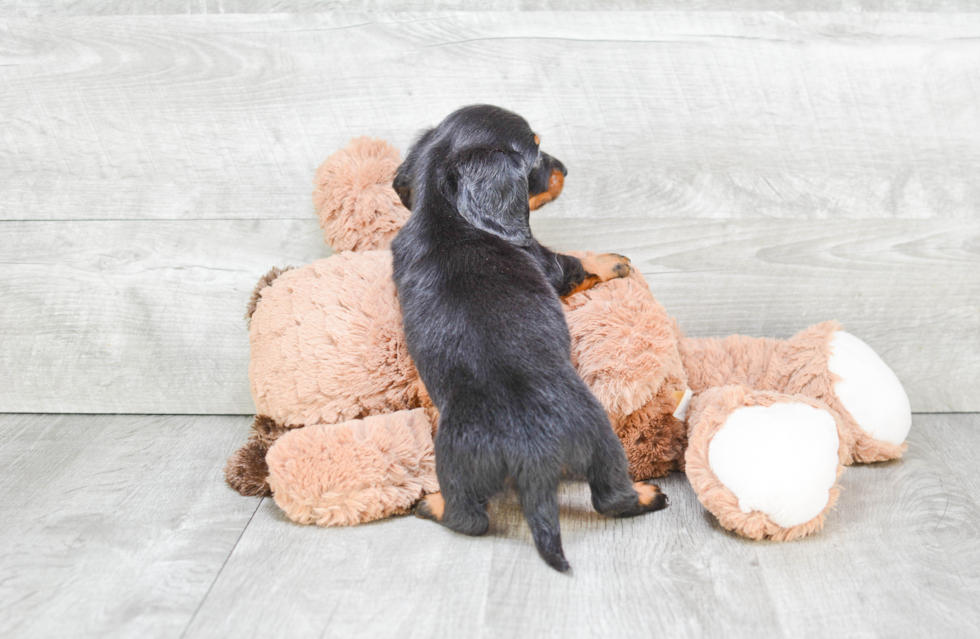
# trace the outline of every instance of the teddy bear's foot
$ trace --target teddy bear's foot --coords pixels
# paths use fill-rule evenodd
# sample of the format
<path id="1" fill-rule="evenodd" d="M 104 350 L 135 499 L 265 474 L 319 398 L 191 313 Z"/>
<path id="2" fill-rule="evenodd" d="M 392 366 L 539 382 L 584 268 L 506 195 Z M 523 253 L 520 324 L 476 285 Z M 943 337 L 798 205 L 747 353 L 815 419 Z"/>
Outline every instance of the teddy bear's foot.
<path id="1" fill-rule="evenodd" d="M 318 424 L 291 431 L 279 438 L 265 457 L 269 470 L 268 481 L 277 504 L 293 522 L 325 526 L 351 525 L 409 512 L 413 504 L 425 493 L 438 491 L 435 466 L 432 432 L 436 417 L 434 410 L 417 409 L 369 417 L 338 424 Z"/>
<path id="2" fill-rule="evenodd" d="M 834 382 L 834 394 L 853 419 L 852 430 L 854 430 L 851 457 L 855 461 L 865 462 L 882 461 L 900 456 L 904 449 L 903 443 L 911 428 L 911 412 L 909 399 L 902 385 L 895 374 L 870 346 L 858 338 L 843 331 L 836 331 L 829 342 L 830 352 L 827 364 L 828 370 L 838 380 Z"/>
<path id="3" fill-rule="evenodd" d="M 825 515 L 839 496 L 835 481 L 843 468 L 839 424 L 832 413 L 815 400 L 801 396 L 791 396 L 730 386 L 707 391 L 698 398 L 691 417 L 691 439 L 686 455 L 686 472 L 701 502 L 728 529 L 753 539 L 791 540 L 822 529 Z"/>

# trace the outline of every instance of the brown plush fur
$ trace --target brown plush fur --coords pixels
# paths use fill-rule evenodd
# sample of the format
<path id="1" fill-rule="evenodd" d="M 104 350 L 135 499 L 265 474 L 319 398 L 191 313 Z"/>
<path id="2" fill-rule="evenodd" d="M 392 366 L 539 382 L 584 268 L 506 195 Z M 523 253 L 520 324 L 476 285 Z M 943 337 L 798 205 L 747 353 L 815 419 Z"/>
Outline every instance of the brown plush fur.
<path id="1" fill-rule="evenodd" d="M 279 437 L 294 428 L 302 428 L 302 424 L 288 427 L 278 424 L 267 416 L 256 415 L 248 443 L 230 457 L 225 468 L 226 481 L 240 493 L 247 496 L 271 496 L 272 492 L 267 482 L 268 470 L 266 455 L 269 449 Z"/>
<path id="2" fill-rule="evenodd" d="M 629 277 L 611 281 L 565 299 L 566 317 L 572 337 L 572 360 L 579 372 L 615 422 L 622 419 L 651 402 L 665 407 L 673 404 L 672 393 L 687 389 L 687 375 L 683 367 L 672 322 L 666 311 L 652 295 L 642 274 L 634 267 Z"/>
<path id="3" fill-rule="evenodd" d="M 684 471 L 684 454 L 687 447 L 687 427 L 684 422 L 673 417 L 670 412 L 665 412 L 665 407 L 662 403 L 653 401 L 613 424 L 614 429 L 623 443 L 629 463 L 631 477 L 637 481 L 665 476 L 674 471 Z"/>
<path id="4" fill-rule="evenodd" d="M 422 494 L 436 490 L 431 433 L 437 418 L 406 349 L 391 272 L 391 255 L 383 249 L 408 215 L 389 184 L 398 162 L 397 151 L 382 141 L 360 138 L 327 160 L 317 173 L 315 203 L 327 241 L 336 248 L 357 248 L 288 272 L 271 272 L 258 285 L 250 309 L 250 383 L 259 416 L 249 442 L 227 462 L 228 482 L 243 494 L 262 495 L 272 490 L 279 506 L 295 521 L 325 525 L 348 525 L 406 511 Z M 741 513 L 735 498 L 711 472 L 707 458 L 708 445 L 732 411 L 741 406 L 794 402 L 830 410 L 838 426 L 841 464 L 898 457 L 905 448 L 870 439 L 834 395 L 835 377 L 829 372 L 830 340 L 840 326 L 831 321 L 805 329 L 789 340 L 737 336 L 702 339 L 684 337 L 635 268 L 629 277 L 607 282 L 564 299 L 575 366 L 609 414 L 614 429 L 625 446 L 634 481 L 685 469 L 701 501 L 725 527 L 751 538 L 794 539 L 819 529 L 838 495 L 836 486 L 830 491 L 826 508 L 814 520 L 783 530 L 762 513 Z M 685 423 L 673 417 L 679 395 L 689 387 L 696 393 Z"/>
<path id="5" fill-rule="evenodd" d="M 277 504 L 292 520 L 306 524 L 313 523 L 324 526 L 356 524 L 407 512 L 424 493 L 438 492 L 432 434 L 437 421 L 434 409 L 415 409 L 332 425 L 322 424 L 292 431 L 278 440 L 270 449 L 266 459 L 269 469 L 268 481 Z"/>
<path id="6" fill-rule="evenodd" d="M 248 372 L 257 412 L 283 425 L 333 423 L 379 414 L 431 405 L 405 346 L 400 314 L 391 277 L 391 259 L 388 251 L 369 251 L 361 253 L 345 252 L 284 273 L 262 291 L 250 328 L 251 357 Z"/>
<path id="7" fill-rule="evenodd" d="M 332 155 L 318 168 L 314 180 L 313 204 L 322 228 L 325 242 L 338 251 L 354 250 L 359 251 L 386 248 L 408 218 L 410 213 L 401 202 L 391 185 L 401 160 L 398 150 L 385 141 L 366 137 L 352 139 L 345 149 Z"/>
<path id="8" fill-rule="evenodd" d="M 257 441 L 250 440 L 228 458 L 225 468 L 225 477 L 227 483 L 244 496 L 250 496 L 267 497 L 273 494 L 267 482 L 268 468 L 265 458 L 269 448 Z"/>
<path id="9" fill-rule="evenodd" d="M 272 284 L 275 279 L 284 272 L 292 269 L 292 266 L 274 267 L 259 280 L 254 288 L 247 305 L 245 316 L 246 322 L 250 326 L 251 320 L 261 295 L 261 291 Z"/>
<path id="10" fill-rule="evenodd" d="M 835 378 L 829 370 L 830 342 L 835 332 L 844 330 L 837 321 L 828 321 L 804 329 L 788 340 L 757 338 L 735 335 L 720 339 L 715 338 L 697 339 L 681 338 L 679 345 L 685 368 L 690 374 L 690 387 L 696 392 L 732 384 L 738 384 L 753 389 L 773 391 L 790 395 L 802 395 L 819 400 L 836 415 L 843 425 L 842 441 L 846 451 L 845 463 L 882 461 L 899 457 L 907 447 L 876 440 L 867 435 L 841 403 L 834 391 Z"/>
<path id="11" fill-rule="evenodd" d="M 686 445 L 686 426 L 671 415 L 676 408 L 675 393 L 682 392 L 689 386 L 678 348 L 677 337 L 670 317 L 652 295 L 642 274 L 634 268 L 629 278 L 609 282 L 564 300 L 572 342 L 573 363 L 608 412 L 614 429 L 624 445 L 630 465 L 630 474 L 635 481 L 662 476 L 683 468 L 683 452 Z"/>

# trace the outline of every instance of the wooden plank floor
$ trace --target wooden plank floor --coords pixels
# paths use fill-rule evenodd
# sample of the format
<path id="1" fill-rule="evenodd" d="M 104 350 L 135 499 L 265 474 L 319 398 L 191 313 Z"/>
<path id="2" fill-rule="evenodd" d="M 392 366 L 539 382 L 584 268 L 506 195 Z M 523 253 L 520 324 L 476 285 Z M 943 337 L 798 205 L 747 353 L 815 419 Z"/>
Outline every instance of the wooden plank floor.
<path id="1" fill-rule="evenodd" d="M 271 500 L 240 497 L 222 483 L 223 458 L 245 437 L 248 418 L 211 416 L 0 415 L 0 522 L 0 637 L 498 637 L 762 637 L 975 637 L 980 631 L 980 482 L 973 460 L 980 443 L 980 414 L 916 414 L 907 455 L 900 461 L 849 468 L 842 478 L 843 494 L 823 533 L 788 544 L 750 542 L 727 533 L 700 507 L 683 475 L 667 477 L 661 484 L 672 500 L 666 511 L 634 520 L 606 520 L 591 511 L 586 487 L 570 483 L 563 488 L 562 521 L 565 549 L 575 571 L 570 578 L 551 571 L 538 559 L 512 496 L 494 502 L 492 531 L 486 538 L 470 539 L 409 516 L 341 530 L 298 526 L 286 520 Z"/>

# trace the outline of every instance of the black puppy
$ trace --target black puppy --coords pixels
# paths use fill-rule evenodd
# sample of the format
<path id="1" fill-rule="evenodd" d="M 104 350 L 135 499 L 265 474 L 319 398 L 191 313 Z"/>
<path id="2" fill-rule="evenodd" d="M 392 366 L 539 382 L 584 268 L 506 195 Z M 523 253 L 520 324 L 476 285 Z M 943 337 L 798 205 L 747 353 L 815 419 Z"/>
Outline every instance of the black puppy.
<path id="1" fill-rule="evenodd" d="M 489 528 L 487 501 L 510 479 L 516 488 L 539 554 L 551 567 L 563 572 L 570 569 L 561 547 L 557 490 L 563 472 L 587 477 L 596 511 L 611 516 L 632 516 L 666 507 L 666 498 L 655 485 L 630 482 L 625 454 L 604 410 L 571 365 L 570 336 L 558 297 L 629 272 L 628 259 L 609 254 L 583 260 L 551 252 L 533 239 L 529 225 L 530 184 L 543 169 L 564 174 L 560 163 L 539 151 L 539 140 L 522 117 L 497 107 L 478 105 L 456 110 L 437 127 L 424 133 L 399 169 L 396 183 L 413 214 L 392 243 L 394 274 L 409 351 L 441 418 L 435 440 L 436 470 L 442 493 L 426 496 L 415 512 L 465 534 L 481 535 Z"/>

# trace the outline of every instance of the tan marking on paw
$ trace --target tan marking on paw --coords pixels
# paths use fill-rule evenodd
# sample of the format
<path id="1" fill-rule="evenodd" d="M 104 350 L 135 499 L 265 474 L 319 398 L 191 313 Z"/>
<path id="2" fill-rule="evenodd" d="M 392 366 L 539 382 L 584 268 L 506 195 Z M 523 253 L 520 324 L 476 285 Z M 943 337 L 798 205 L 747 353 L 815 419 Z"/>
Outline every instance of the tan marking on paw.
<path id="1" fill-rule="evenodd" d="M 586 277 L 586 278 L 566 295 L 566 297 L 582 291 L 587 290 L 591 288 L 602 281 L 599 278 L 595 276 Z"/>
<path id="2" fill-rule="evenodd" d="M 655 501 L 662 493 L 660 489 L 657 485 L 649 484 L 642 482 L 633 483 L 633 487 L 639 495 L 639 502 L 642 506 L 647 507 L 653 505 Z"/>
<path id="3" fill-rule="evenodd" d="M 554 169 L 549 178 L 548 189 L 541 193 L 534 195 L 529 198 L 529 207 L 532 211 L 537 209 L 558 197 L 563 188 L 564 176 L 558 169 Z"/>
<path id="4" fill-rule="evenodd" d="M 414 512 L 417 517 L 437 521 L 441 521 L 444 514 L 445 507 L 445 503 L 441 493 L 431 493 L 423 498 L 416 506 Z"/>

